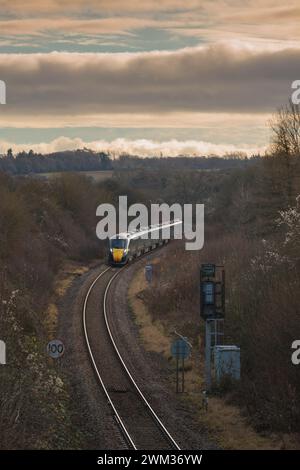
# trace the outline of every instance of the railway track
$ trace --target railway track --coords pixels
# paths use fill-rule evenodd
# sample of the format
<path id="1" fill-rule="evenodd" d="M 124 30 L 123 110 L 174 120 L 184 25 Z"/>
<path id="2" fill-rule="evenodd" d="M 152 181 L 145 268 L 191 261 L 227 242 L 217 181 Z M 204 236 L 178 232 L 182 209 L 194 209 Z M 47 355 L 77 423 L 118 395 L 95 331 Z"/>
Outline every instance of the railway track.
<path id="1" fill-rule="evenodd" d="M 114 338 L 110 326 L 108 297 L 111 293 L 111 288 L 115 279 L 126 267 L 121 269 L 105 268 L 93 281 L 85 297 L 82 314 L 84 334 L 90 359 L 97 378 L 107 398 L 109 405 L 129 448 L 139 450 L 180 449 L 178 445 L 155 412 L 145 397 L 128 368 L 119 350 L 117 343 Z"/>

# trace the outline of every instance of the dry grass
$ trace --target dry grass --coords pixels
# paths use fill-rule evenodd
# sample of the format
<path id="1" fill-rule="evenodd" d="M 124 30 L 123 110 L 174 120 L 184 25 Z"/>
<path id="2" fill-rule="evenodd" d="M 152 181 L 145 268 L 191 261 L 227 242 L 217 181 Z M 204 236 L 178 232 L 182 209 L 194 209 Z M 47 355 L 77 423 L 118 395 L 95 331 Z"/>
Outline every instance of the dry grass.
<path id="1" fill-rule="evenodd" d="M 76 173 L 84 176 L 91 177 L 95 182 L 99 182 L 104 181 L 112 177 L 114 173 L 115 172 L 108 170 L 102 171 L 98 170 L 100 171 L 79 171 L 77 172 L 73 171 L 69 172 L 69 173 Z M 56 178 L 60 177 L 66 173 L 68 173 L 68 172 L 50 172 L 46 173 L 40 173 L 40 175 L 45 177 L 48 178 Z"/>
<path id="2" fill-rule="evenodd" d="M 149 314 L 143 301 L 138 295 L 145 289 L 146 285 L 143 270 L 139 270 L 129 288 L 128 293 L 129 304 L 134 314 L 136 323 L 139 326 L 140 334 L 146 349 L 152 351 L 168 356 L 170 349 L 170 339 L 164 334 L 163 327 L 158 320 L 154 322 Z"/>
<path id="3" fill-rule="evenodd" d="M 186 393 L 180 397 L 190 402 L 193 406 L 198 419 L 208 430 L 223 449 L 266 449 L 297 448 L 297 436 L 263 436 L 259 434 L 250 426 L 238 407 L 227 403 L 223 398 L 211 397 L 209 401 L 208 411 L 204 411 L 202 405 L 203 373 L 203 360 L 197 352 L 200 348 L 198 344 L 186 365 L 185 377 Z M 146 349 L 162 354 L 168 359 L 170 359 L 171 334 L 174 330 L 174 326 L 165 315 L 163 322 L 157 318 L 153 319 L 143 299 L 143 292 L 147 287 L 143 269 L 140 269 L 133 278 L 128 292 L 129 302 L 136 322 L 140 330 L 140 335 Z M 174 388 L 174 383 L 169 384 Z M 199 336 L 198 342 L 202 341 Z"/>
<path id="4" fill-rule="evenodd" d="M 55 293 L 58 297 L 62 297 L 70 286 L 74 279 L 74 278 L 83 274 L 88 271 L 89 267 L 80 265 L 74 262 L 68 261 L 64 266 L 59 273 L 55 282 L 55 288 L 54 286 Z"/>
<path id="5" fill-rule="evenodd" d="M 46 314 L 45 327 L 48 334 L 49 339 L 53 339 L 54 338 L 57 327 L 58 315 L 58 311 L 57 307 L 54 303 L 50 303 L 47 310 Z"/>
<path id="6" fill-rule="evenodd" d="M 57 328 L 58 316 L 58 309 L 56 303 L 57 299 L 64 296 L 67 290 L 70 286 L 75 278 L 85 273 L 89 268 L 78 263 L 67 261 L 56 277 L 54 285 L 54 294 L 48 307 L 46 313 L 45 325 L 48 336 L 50 339 L 54 339 Z"/>
<path id="7" fill-rule="evenodd" d="M 225 449 L 248 450 L 252 450 L 256 449 L 261 450 L 279 449 L 281 446 L 280 438 L 276 436 L 265 437 L 258 434 L 247 422 L 246 418 L 242 416 L 240 410 L 236 407 L 224 402 L 224 399 L 213 397 L 209 399 L 208 411 L 204 412 L 203 408 L 198 406 L 198 415 L 202 423 L 209 427 L 212 432 L 218 436 L 218 440 L 221 446 Z"/>

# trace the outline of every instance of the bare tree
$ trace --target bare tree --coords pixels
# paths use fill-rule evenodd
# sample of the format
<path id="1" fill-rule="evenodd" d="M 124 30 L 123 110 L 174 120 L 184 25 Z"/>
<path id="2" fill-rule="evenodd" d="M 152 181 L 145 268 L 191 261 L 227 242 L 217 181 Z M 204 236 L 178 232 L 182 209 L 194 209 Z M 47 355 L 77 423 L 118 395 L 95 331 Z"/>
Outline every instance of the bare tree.
<path id="1" fill-rule="evenodd" d="M 273 133 L 272 142 L 272 150 L 274 154 L 284 156 L 287 158 L 291 156 L 300 156 L 300 109 L 299 105 L 293 104 L 291 99 L 288 104 L 280 108 L 277 113 L 271 121 L 270 126 Z"/>
<path id="2" fill-rule="evenodd" d="M 291 205 L 296 195 L 299 194 L 299 180 L 300 176 L 299 172 L 300 166 L 300 106 L 295 104 L 290 100 L 287 105 L 280 108 L 270 122 L 270 126 L 272 133 L 272 137 L 271 154 L 269 159 L 269 170 L 274 184 L 277 188 L 281 188 L 282 193 L 282 197 L 285 197 L 287 205 Z"/>

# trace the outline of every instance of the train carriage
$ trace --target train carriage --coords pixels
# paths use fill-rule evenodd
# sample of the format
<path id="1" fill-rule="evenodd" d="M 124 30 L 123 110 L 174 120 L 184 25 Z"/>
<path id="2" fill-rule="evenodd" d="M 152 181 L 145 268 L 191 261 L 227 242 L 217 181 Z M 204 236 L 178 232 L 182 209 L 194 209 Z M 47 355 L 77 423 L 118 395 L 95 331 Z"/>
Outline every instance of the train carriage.
<path id="1" fill-rule="evenodd" d="M 179 220 L 174 220 L 151 226 L 142 228 L 140 230 L 116 234 L 109 239 L 109 243 L 108 264 L 115 266 L 123 266 L 133 259 L 166 243 L 170 240 L 170 231 L 173 226 L 183 223 Z M 168 238 L 166 235 L 168 233 Z"/>

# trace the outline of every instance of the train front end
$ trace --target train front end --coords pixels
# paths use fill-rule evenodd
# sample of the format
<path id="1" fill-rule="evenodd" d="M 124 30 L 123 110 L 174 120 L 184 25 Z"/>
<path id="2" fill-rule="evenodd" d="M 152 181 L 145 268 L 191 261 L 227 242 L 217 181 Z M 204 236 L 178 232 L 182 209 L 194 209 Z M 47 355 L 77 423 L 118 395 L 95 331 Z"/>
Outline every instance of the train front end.
<path id="1" fill-rule="evenodd" d="M 108 261 L 110 265 L 115 266 L 122 266 L 126 264 L 128 260 L 128 242 L 127 238 L 123 238 L 120 234 L 110 238 L 109 241 L 109 257 Z"/>

